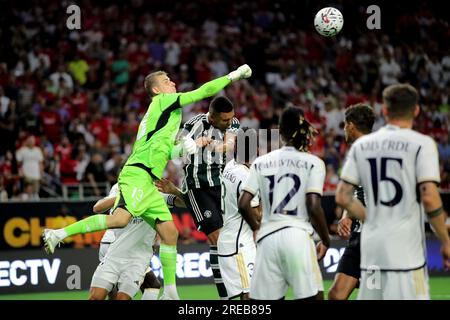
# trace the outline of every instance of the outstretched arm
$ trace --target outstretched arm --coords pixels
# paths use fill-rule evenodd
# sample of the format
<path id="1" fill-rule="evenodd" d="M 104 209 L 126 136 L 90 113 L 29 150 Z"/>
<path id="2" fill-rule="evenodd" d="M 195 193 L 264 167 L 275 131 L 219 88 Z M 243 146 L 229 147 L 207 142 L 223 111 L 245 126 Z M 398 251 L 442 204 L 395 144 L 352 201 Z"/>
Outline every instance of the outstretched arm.
<path id="1" fill-rule="evenodd" d="M 248 65 L 244 65 L 233 71 L 227 75 L 208 82 L 203 85 L 197 89 L 189 92 L 183 93 L 180 96 L 180 105 L 183 106 L 188 105 L 195 102 L 212 96 L 216 94 L 232 82 L 241 79 L 250 77 L 252 73 L 251 69 Z"/>
<path id="2" fill-rule="evenodd" d="M 224 76 L 208 82 L 197 89 L 187 92 L 180 94 L 180 105 L 183 106 L 191 104 L 197 101 L 199 101 L 212 96 L 218 93 L 224 88 L 231 83 L 227 76 Z"/>

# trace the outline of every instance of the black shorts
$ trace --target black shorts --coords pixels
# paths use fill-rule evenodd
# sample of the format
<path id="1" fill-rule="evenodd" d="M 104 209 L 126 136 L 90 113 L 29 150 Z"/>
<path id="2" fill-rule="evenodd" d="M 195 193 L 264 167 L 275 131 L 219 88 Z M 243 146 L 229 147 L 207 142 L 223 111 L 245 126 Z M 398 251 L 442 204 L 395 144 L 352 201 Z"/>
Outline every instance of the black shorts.
<path id="1" fill-rule="evenodd" d="M 360 233 L 352 233 L 349 243 L 345 249 L 344 253 L 339 262 L 336 273 L 342 273 L 355 278 L 359 280 L 361 275 L 360 266 L 361 257 L 360 252 Z"/>
<path id="2" fill-rule="evenodd" d="M 185 202 L 188 207 L 198 229 L 207 235 L 223 227 L 223 213 L 221 209 L 221 186 L 217 186 L 213 187 L 198 189 L 190 189 L 183 196 Z"/>

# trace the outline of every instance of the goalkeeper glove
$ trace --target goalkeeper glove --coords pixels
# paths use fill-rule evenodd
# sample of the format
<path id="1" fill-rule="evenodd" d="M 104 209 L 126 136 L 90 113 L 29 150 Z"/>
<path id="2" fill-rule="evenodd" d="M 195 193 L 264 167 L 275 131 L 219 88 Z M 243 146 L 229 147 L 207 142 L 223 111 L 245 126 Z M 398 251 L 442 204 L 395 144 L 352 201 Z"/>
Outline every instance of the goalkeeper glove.
<path id="1" fill-rule="evenodd" d="M 232 82 L 246 78 L 249 78 L 252 74 L 252 70 L 246 63 L 235 70 L 231 72 L 227 75 L 228 79 Z"/>
<path id="2" fill-rule="evenodd" d="M 183 155 L 189 155 L 194 154 L 197 150 L 197 145 L 195 141 L 191 138 L 186 136 L 181 139 L 181 142 L 183 151 Z"/>

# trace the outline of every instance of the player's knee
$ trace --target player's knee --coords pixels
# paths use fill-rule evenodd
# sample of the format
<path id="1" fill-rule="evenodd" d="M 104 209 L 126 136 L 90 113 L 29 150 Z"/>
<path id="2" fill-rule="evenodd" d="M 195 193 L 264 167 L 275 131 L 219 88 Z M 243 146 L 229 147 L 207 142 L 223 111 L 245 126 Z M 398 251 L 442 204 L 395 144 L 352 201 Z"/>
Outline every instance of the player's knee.
<path id="1" fill-rule="evenodd" d="M 338 287 L 333 286 L 330 290 L 328 294 L 328 300 L 346 300 L 345 294 L 341 291 L 336 288 Z"/>
<path id="2" fill-rule="evenodd" d="M 106 296 L 104 293 L 99 290 L 91 289 L 89 295 L 89 300 L 105 300 Z"/>
<path id="3" fill-rule="evenodd" d="M 131 300 L 132 298 L 127 294 L 122 292 L 118 292 L 116 296 L 115 300 Z"/>
<path id="4" fill-rule="evenodd" d="M 173 221 L 165 221 L 160 223 L 159 224 L 158 222 L 156 227 L 159 235 L 160 235 L 162 243 L 170 245 L 175 245 L 177 244 L 178 236 L 178 231 Z"/>
<path id="5" fill-rule="evenodd" d="M 176 244 L 178 239 L 179 234 L 174 224 L 171 224 L 167 229 L 165 236 L 166 243 L 175 244 Z"/>
<path id="6" fill-rule="evenodd" d="M 107 224 L 108 228 L 121 228 L 126 226 L 130 220 L 131 219 L 131 215 L 125 210 L 121 208 L 117 208 L 112 215 L 107 216 Z"/>

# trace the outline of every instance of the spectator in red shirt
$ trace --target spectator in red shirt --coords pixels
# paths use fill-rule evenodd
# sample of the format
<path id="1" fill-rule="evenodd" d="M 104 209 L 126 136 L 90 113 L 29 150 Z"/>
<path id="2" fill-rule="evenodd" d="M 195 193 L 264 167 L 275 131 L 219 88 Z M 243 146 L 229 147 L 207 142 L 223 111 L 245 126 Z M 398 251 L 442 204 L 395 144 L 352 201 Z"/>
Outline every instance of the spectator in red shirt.
<path id="1" fill-rule="evenodd" d="M 77 117 L 81 113 L 86 113 L 88 110 L 88 95 L 82 90 L 78 88 L 77 88 L 73 95 L 71 96 L 72 108 L 72 117 Z"/>
<path id="2" fill-rule="evenodd" d="M 198 231 L 194 221 L 192 217 L 188 212 L 185 212 L 181 214 L 172 214 L 173 219 L 174 223 L 178 230 L 179 234 L 179 241 L 184 244 L 188 244 L 198 242 L 206 242 L 208 239 L 206 235 L 202 232 Z"/>
<path id="3" fill-rule="evenodd" d="M 55 154 L 57 154 L 60 158 L 61 159 L 65 157 L 70 157 L 72 153 L 72 145 L 69 140 L 67 136 L 68 135 L 63 135 L 61 139 L 61 143 L 56 146 L 55 149 Z"/>
<path id="4" fill-rule="evenodd" d="M 93 120 L 90 126 L 90 131 L 102 144 L 104 146 L 108 145 L 109 140 L 109 136 L 110 124 L 108 119 L 104 117 L 102 117 L 101 113 L 98 112 L 93 115 Z"/>
<path id="5" fill-rule="evenodd" d="M 47 102 L 40 114 L 39 118 L 41 126 L 41 130 L 47 137 L 52 143 L 59 143 L 61 131 L 61 119 L 59 113 L 55 109 L 54 103 L 51 101 L 47 101 Z"/>

